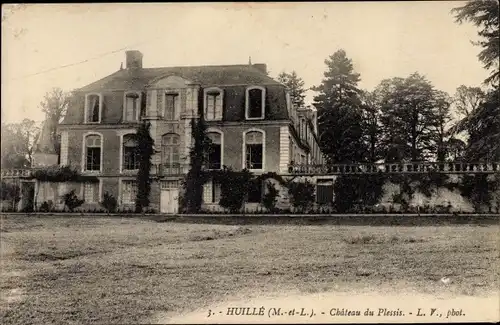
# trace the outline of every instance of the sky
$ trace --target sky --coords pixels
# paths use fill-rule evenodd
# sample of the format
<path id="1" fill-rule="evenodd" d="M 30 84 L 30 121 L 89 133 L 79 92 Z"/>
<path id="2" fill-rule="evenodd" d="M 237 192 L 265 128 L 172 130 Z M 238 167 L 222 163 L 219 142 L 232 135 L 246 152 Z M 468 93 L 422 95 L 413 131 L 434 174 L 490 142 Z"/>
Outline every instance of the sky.
<path id="1" fill-rule="evenodd" d="M 360 88 L 372 90 L 385 78 L 406 77 L 417 71 L 427 77 L 435 87 L 452 95 L 459 85 L 479 86 L 488 74 L 476 57 L 481 48 L 470 43 L 478 39 L 476 27 L 469 23 L 457 24 L 450 12 L 452 8 L 463 5 L 460 1 L 387 2 L 349 2 L 288 3 L 207 3 L 161 4 L 151 3 L 99 4 L 68 4 L 2 5 L 2 91 L 1 112 L 2 122 L 18 122 L 25 118 L 41 121 L 45 118 L 39 105 L 45 93 L 57 86 L 67 91 L 84 86 L 117 71 L 125 60 L 125 51 L 132 49 L 143 52 L 143 67 L 238 64 L 257 63 L 266 63 L 272 78 L 282 72 L 295 70 L 308 87 L 320 84 L 326 67 L 324 60 L 339 49 L 344 49 L 353 62 L 356 72 L 361 74 Z M 311 103 L 314 92 L 309 91 L 306 100 Z"/>

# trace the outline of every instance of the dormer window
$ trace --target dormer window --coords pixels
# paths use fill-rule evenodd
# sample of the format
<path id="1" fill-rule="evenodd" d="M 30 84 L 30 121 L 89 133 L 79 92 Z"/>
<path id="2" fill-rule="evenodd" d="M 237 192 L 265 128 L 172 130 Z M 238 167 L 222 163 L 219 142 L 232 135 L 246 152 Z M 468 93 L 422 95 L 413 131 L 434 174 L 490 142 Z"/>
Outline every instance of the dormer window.
<path id="1" fill-rule="evenodd" d="M 101 119 L 102 100 L 102 96 L 99 94 L 87 94 L 86 96 L 85 109 L 85 122 L 88 123 L 99 123 Z"/>
<path id="2" fill-rule="evenodd" d="M 264 119 L 265 111 L 265 88 L 258 86 L 253 86 L 246 89 L 246 120 L 259 119 Z"/>
<path id="3" fill-rule="evenodd" d="M 164 98 L 164 113 L 163 115 L 165 120 L 177 120 L 179 117 L 179 111 L 178 106 L 179 94 L 175 92 L 166 92 Z"/>
<path id="4" fill-rule="evenodd" d="M 124 121 L 129 122 L 135 122 L 139 120 L 140 119 L 141 111 L 141 93 L 139 92 L 126 92 L 125 94 L 124 105 Z"/>
<path id="5" fill-rule="evenodd" d="M 223 93 L 222 89 L 218 88 L 209 88 L 204 90 L 204 106 L 205 120 L 222 120 L 223 97 Z"/>

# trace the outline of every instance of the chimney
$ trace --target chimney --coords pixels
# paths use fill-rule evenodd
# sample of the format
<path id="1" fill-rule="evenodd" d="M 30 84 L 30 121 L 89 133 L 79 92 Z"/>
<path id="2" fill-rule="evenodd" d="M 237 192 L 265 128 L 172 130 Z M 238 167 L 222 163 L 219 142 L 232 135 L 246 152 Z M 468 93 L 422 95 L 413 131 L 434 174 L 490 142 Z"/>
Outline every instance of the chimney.
<path id="1" fill-rule="evenodd" d="M 253 67 L 259 70 L 265 74 L 267 74 L 267 65 L 262 63 L 257 63 L 259 64 L 253 64 Z"/>
<path id="2" fill-rule="evenodd" d="M 143 55 L 140 51 L 136 50 L 128 50 L 130 51 L 126 51 L 126 67 L 127 69 L 134 68 L 142 68 L 142 61 Z"/>

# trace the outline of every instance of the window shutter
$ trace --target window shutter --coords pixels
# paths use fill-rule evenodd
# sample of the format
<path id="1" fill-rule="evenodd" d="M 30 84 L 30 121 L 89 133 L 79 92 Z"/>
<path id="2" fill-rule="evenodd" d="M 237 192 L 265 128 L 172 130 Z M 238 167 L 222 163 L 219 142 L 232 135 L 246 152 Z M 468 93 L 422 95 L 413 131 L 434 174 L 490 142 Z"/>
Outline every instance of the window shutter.
<path id="1" fill-rule="evenodd" d="M 181 104 L 180 106 L 181 100 L 181 96 L 179 95 L 174 97 L 174 120 L 180 120 L 180 112 Z"/>
<path id="2" fill-rule="evenodd" d="M 147 98 L 147 94 L 146 92 L 142 92 L 141 95 L 140 112 L 139 114 L 141 118 L 142 117 L 146 116 Z"/>
<path id="3" fill-rule="evenodd" d="M 216 97 L 215 108 L 215 114 L 214 119 L 222 120 L 223 102 L 223 94 L 222 92 Z"/>

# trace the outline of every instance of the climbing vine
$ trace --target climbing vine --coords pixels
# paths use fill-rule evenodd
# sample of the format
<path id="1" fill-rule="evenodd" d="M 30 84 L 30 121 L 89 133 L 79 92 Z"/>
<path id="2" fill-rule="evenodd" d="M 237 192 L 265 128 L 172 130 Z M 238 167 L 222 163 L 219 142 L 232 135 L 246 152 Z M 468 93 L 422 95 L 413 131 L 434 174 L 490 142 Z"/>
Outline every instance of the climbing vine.
<path id="1" fill-rule="evenodd" d="M 191 118 L 191 132 L 193 143 L 189 153 L 190 161 L 190 167 L 185 179 L 183 181 L 184 194 L 180 203 L 182 211 L 189 213 L 198 213 L 200 212 L 203 199 L 203 185 L 208 180 L 208 176 L 203 169 L 206 160 L 208 148 L 210 142 L 206 134 L 206 127 L 202 113 L 199 119 Z"/>
<path id="2" fill-rule="evenodd" d="M 152 164 L 151 160 L 154 153 L 154 141 L 151 137 L 150 132 L 150 124 L 145 122 L 139 126 L 136 134 L 135 135 L 138 145 L 136 150 L 140 158 L 139 163 L 139 169 L 137 175 L 137 195 L 135 203 L 135 211 L 139 213 L 143 212 L 143 208 L 148 207 L 150 202 L 149 197 L 151 189 L 151 185 L 150 172 Z"/>
<path id="3" fill-rule="evenodd" d="M 31 174 L 28 178 L 46 182 L 98 182 L 98 178 L 94 176 L 88 175 L 82 175 L 75 169 L 73 169 L 69 166 L 57 166 L 53 167 L 48 167 L 41 169 L 37 169 L 31 172 Z"/>
<path id="4" fill-rule="evenodd" d="M 383 195 L 383 186 L 387 178 L 382 174 L 376 174 L 374 175 L 342 175 L 337 178 L 334 184 L 335 201 L 334 202 L 335 209 L 339 212 L 346 212 L 357 206 L 359 207 L 364 206 L 372 206 L 378 203 Z"/>

